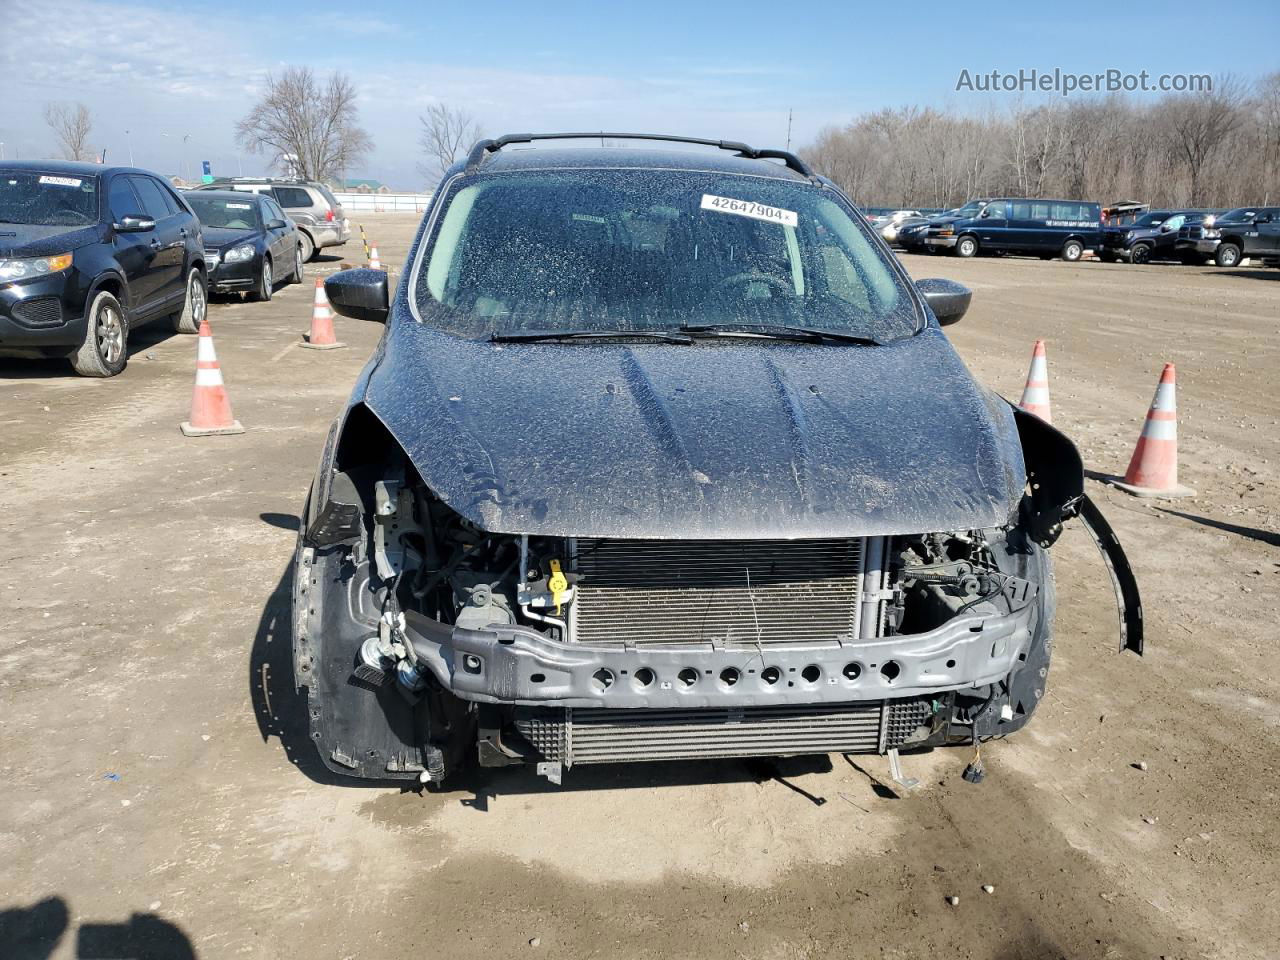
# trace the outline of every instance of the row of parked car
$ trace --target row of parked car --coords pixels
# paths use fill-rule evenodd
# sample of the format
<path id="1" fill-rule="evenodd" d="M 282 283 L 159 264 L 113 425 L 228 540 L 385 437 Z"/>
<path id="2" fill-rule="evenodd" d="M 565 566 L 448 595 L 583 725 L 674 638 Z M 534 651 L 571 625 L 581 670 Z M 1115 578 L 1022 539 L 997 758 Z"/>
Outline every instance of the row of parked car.
<path id="1" fill-rule="evenodd" d="M 1146 263 L 1158 260 L 1232 267 L 1249 257 L 1271 264 L 1280 264 L 1280 207 L 1242 207 L 1223 212 L 1187 209 L 1151 210 L 1140 204 L 1126 216 L 1105 216 L 1100 204 L 1082 201 L 1018 198 L 979 198 L 951 211 L 931 214 L 913 210 L 882 211 L 870 219 L 886 241 L 912 253 L 949 252 L 964 258 L 983 253 L 1033 254 L 1048 259 L 1058 256 L 1069 261 L 1079 260 L 1086 249 L 1093 249 L 1104 262 Z"/>
<path id="2" fill-rule="evenodd" d="M 345 243 L 351 231 L 340 204 L 323 185 L 307 181 L 246 178 L 216 181 L 182 193 L 160 176 L 137 168 L 43 161 L 0 163 L 0 356 L 68 358 L 76 372 L 88 376 L 115 376 L 127 365 L 129 332 L 147 323 L 166 319 L 178 333 L 196 333 L 206 313 L 209 292 L 244 294 L 256 300 L 269 300 L 277 284 L 301 282 L 306 264 L 320 249 Z"/>

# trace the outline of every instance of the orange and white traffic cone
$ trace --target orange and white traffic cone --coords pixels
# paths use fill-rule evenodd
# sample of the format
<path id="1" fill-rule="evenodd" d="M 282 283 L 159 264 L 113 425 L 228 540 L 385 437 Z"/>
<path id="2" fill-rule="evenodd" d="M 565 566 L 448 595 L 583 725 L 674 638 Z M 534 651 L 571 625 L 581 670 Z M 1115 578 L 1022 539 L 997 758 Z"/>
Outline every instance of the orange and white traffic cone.
<path id="1" fill-rule="evenodd" d="M 181 424 L 182 433 L 189 437 L 235 434 L 246 432 L 239 421 L 233 418 L 207 320 L 202 320 L 199 328 L 196 377 L 192 400 L 190 419 Z"/>
<path id="2" fill-rule="evenodd" d="M 370 250 L 368 268 L 378 270 L 382 269 L 382 266 L 380 262 L 378 249 L 375 243 L 370 245 Z"/>
<path id="3" fill-rule="evenodd" d="M 1194 490 L 1177 483 L 1177 434 L 1175 368 L 1173 363 L 1166 363 L 1132 457 L 1123 479 L 1112 478 L 1109 482 L 1128 493 L 1143 497 L 1174 498 L 1196 495 Z"/>
<path id="4" fill-rule="evenodd" d="M 1021 399 L 1018 405 L 1023 409 L 1037 415 L 1047 423 L 1051 423 L 1051 411 L 1047 375 L 1047 364 L 1045 347 L 1043 340 L 1037 340 L 1034 346 L 1032 359 Z"/>
<path id="5" fill-rule="evenodd" d="M 315 282 L 315 292 L 311 324 L 309 333 L 304 335 L 301 346 L 312 349 L 334 349 L 346 346 L 336 340 L 333 324 L 333 316 L 322 279 L 317 278 Z"/>

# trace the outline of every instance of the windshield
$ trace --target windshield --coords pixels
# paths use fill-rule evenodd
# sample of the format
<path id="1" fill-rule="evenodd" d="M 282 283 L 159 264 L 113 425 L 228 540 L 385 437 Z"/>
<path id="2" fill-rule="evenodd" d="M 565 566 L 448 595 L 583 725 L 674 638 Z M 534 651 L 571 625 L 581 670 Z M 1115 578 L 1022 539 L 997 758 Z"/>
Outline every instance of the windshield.
<path id="1" fill-rule="evenodd" d="M 687 324 L 798 325 L 883 340 L 912 335 L 920 322 L 911 298 L 875 245 L 831 191 L 806 183 L 744 176 L 669 170 L 573 170 L 500 173 L 462 183 L 448 195 L 425 265 L 416 278 L 415 298 L 423 321 L 475 339 L 521 331 L 582 330 L 617 332 L 667 330 Z"/>
<path id="2" fill-rule="evenodd" d="M 0 222 L 15 224 L 52 226 L 59 225 L 81 227 L 98 223 L 97 177 L 39 173 L 39 171 L 0 171 Z"/>
<path id="3" fill-rule="evenodd" d="M 984 209 L 988 202 L 984 200 L 975 200 L 968 203 L 957 209 L 951 214 L 959 218 L 971 218 L 975 217 Z"/>
<path id="4" fill-rule="evenodd" d="M 1256 215 L 1256 208 L 1236 208 L 1216 218 L 1219 221 L 1243 221 L 1252 220 Z"/>
<path id="5" fill-rule="evenodd" d="M 1152 227 L 1161 225 L 1170 215 L 1168 212 L 1150 212 L 1132 223 L 1132 227 Z"/>
<path id="6" fill-rule="evenodd" d="M 205 196 L 195 193 L 187 193 L 185 197 L 204 227 L 251 230 L 259 228 L 260 221 L 256 203 L 248 200 L 230 200 Z"/>

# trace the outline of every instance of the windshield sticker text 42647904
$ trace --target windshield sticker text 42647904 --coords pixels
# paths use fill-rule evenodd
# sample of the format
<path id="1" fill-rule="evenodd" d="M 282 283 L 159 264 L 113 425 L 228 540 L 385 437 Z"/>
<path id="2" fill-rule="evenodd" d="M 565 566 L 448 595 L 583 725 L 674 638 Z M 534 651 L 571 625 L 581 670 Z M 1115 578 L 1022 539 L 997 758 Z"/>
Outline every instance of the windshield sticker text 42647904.
<path id="1" fill-rule="evenodd" d="M 700 205 L 702 209 L 733 214 L 792 227 L 796 227 L 798 223 L 797 212 L 753 202 L 706 194 L 703 194 Z"/>

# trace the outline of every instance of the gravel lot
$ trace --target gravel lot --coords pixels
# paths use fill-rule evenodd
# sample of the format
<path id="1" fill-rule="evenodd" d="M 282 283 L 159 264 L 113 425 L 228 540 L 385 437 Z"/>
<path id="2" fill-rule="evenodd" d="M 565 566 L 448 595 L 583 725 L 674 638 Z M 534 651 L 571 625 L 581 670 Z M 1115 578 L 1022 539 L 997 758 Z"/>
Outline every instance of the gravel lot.
<path id="1" fill-rule="evenodd" d="M 339 318 L 340 351 L 296 350 L 310 315 L 311 283 L 281 289 L 272 304 L 214 303 L 210 321 L 242 437 L 184 439 L 196 340 L 144 328 L 123 376 L 103 382 L 76 378 L 61 365 L 0 360 L 0 582 L 7 610 L 0 655 L 0 957 L 335 957 L 486 956 L 770 958 L 1265 958 L 1280 944 L 1280 651 L 1280 439 L 1276 371 L 1280 364 L 1280 270 L 905 257 L 914 276 L 949 276 L 974 288 L 974 308 L 951 335 L 977 376 L 1016 400 L 1036 337 L 1047 339 L 1054 420 L 1079 442 L 1091 472 L 1123 471 L 1164 360 L 1178 363 L 1182 477 L 1200 496 L 1167 504 L 1136 500 L 1089 481 L 1137 568 L 1147 620 L 1147 656 L 1118 655 L 1111 585 L 1086 533 L 1073 526 L 1058 545 L 1059 632 L 1047 699 L 1028 729 L 983 751 L 989 778 L 977 788 L 960 781 L 967 750 L 905 758 L 923 788 L 902 800 L 884 790 L 881 757 L 575 769 L 559 789 L 522 770 L 476 775 L 436 795 L 332 782 L 315 761 L 294 696 L 288 658 L 287 578 L 299 510 L 325 435 L 382 328 Z M 364 223 L 397 276 L 417 217 L 383 214 Z M 336 269 L 336 257 L 309 266 L 309 277 Z"/>

